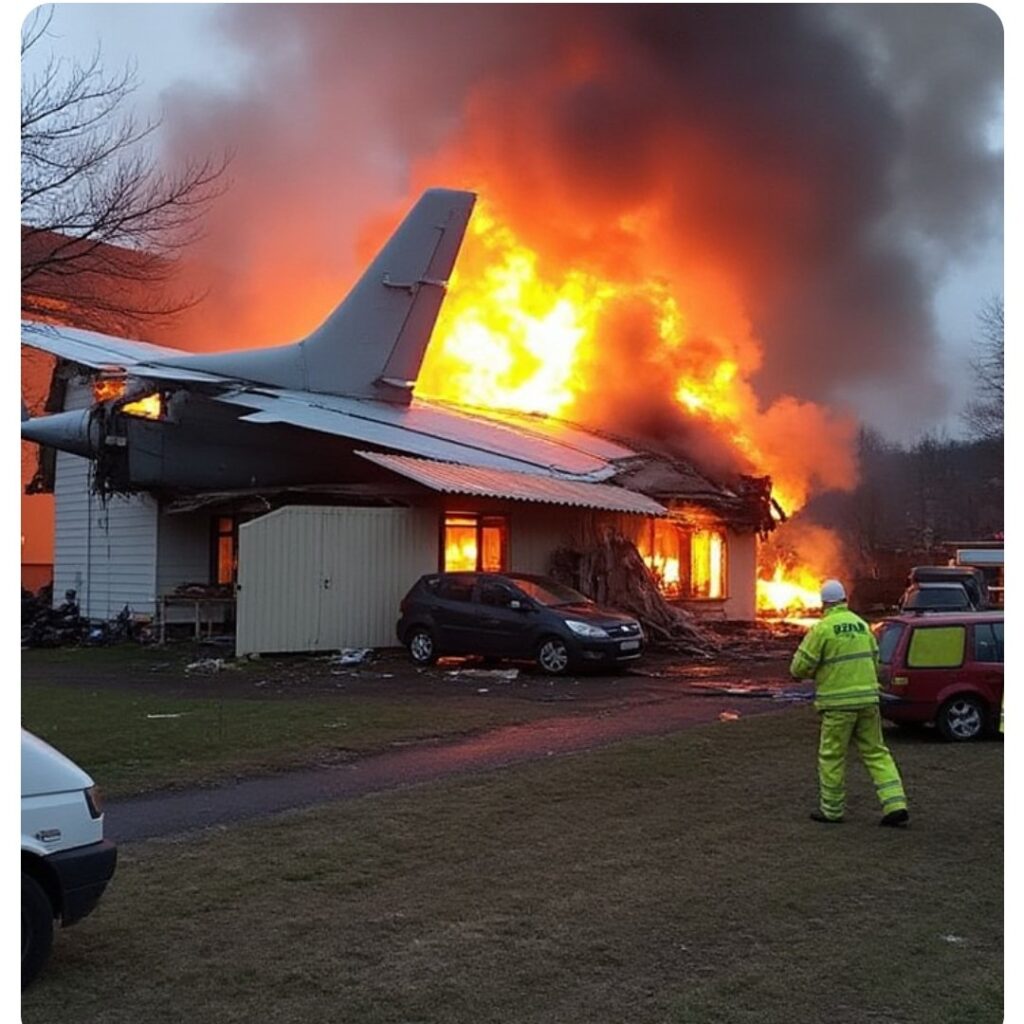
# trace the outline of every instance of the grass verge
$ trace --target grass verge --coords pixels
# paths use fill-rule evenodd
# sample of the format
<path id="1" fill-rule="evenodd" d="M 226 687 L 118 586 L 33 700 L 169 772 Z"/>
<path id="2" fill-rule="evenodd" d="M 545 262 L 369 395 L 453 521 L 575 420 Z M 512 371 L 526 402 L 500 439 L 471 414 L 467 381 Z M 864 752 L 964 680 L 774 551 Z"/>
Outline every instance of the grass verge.
<path id="1" fill-rule="evenodd" d="M 25 727 L 65 753 L 97 779 L 109 797 L 171 786 L 211 783 L 234 777 L 330 762 L 403 742 L 450 736 L 554 714 L 553 707 L 527 704 L 491 694 L 453 698 L 379 699 L 339 694 L 318 698 L 260 699 L 181 697 L 71 685 L 32 683 L 22 689 L 22 719 Z"/>
<path id="2" fill-rule="evenodd" d="M 126 846 L 114 883 L 94 915 L 59 937 L 52 964 L 22 1002 L 27 1023 L 307 1022 L 472 1024 L 617 1022 L 695 1024 L 994 1024 L 1002 1018 L 1002 744 L 957 746 L 893 736 L 892 748 L 904 774 L 914 821 L 907 831 L 880 830 L 874 797 L 861 766 L 851 763 L 848 821 L 837 827 L 812 824 L 816 722 L 808 708 L 786 714 L 707 726 L 574 757 L 340 803 L 202 836 Z"/>

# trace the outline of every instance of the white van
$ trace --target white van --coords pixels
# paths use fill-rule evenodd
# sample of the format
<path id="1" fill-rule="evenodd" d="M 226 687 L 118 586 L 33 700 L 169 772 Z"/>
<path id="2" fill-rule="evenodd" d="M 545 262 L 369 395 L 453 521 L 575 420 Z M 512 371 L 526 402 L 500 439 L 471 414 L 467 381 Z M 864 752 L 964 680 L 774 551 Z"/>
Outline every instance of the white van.
<path id="1" fill-rule="evenodd" d="M 94 781 L 67 757 L 22 728 L 21 777 L 22 867 L 22 987 L 29 984 L 46 962 L 52 943 L 55 920 L 67 927 L 93 911 L 116 867 L 116 846 L 103 838 L 103 815 Z"/>

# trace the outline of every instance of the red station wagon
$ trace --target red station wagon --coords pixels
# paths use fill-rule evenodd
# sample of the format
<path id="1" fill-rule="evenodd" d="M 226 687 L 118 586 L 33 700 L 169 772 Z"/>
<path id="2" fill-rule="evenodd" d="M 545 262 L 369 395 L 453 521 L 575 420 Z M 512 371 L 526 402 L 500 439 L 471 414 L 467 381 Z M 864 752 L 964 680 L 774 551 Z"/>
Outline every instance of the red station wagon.
<path id="1" fill-rule="evenodd" d="M 993 730 L 998 723 L 1003 695 L 1004 613 L 904 614 L 885 620 L 876 628 L 879 647 L 882 716 L 898 724 L 935 724 L 944 738 L 954 741 L 974 740 Z"/>

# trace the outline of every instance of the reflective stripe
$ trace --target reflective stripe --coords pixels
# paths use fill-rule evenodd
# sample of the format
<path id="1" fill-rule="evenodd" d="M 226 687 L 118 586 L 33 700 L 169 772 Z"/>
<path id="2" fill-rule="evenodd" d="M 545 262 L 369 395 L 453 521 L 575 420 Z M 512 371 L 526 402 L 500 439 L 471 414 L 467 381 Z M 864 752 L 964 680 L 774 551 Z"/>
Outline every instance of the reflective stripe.
<path id="1" fill-rule="evenodd" d="M 823 665 L 828 665 L 842 662 L 867 658 L 874 658 L 874 652 L 870 650 L 859 652 L 842 655 L 831 658 L 825 659 L 820 663 Z"/>
<path id="2" fill-rule="evenodd" d="M 892 804 L 900 804 L 906 806 L 907 802 L 905 796 L 901 793 L 900 795 L 892 797 L 886 800 L 882 801 L 883 808 L 887 807 Z"/>
<path id="3" fill-rule="evenodd" d="M 899 787 L 902 793 L 902 786 L 900 780 L 892 780 L 876 786 L 876 790 L 879 792 L 886 789 L 894 787 Z"/>
<path id="4" fill-rule="evenodd" d="M 817 704 L 822 706 L 829 705 L 839 705 L 851 701 L 861 701 L 865 698 L 875 698 L 877 702 L 879 690 L 876 688 L 869 690 L 865 690 L 844 692 L 833 694 L 824 694 L 818 693 L 815 699 Z"/>

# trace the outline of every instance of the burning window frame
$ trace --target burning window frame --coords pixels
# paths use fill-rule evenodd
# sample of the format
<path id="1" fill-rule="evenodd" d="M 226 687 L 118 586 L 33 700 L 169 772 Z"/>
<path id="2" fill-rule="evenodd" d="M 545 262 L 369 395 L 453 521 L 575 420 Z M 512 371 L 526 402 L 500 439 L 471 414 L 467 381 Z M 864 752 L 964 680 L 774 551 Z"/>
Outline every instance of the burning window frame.
<path id="1" fill-rule="evenodd" d="M 508 516 L 474 512 L 452 511 L 444 511 L 440 519 L 438 568 L 443 572 L 471 571 L 478 572 L 505 572 L 508 568 Z M 449 564 L 449 553 L 452 543 L 449 539 L 449 529 L 474 530 L 474 544 L 475 564 L 471 566 L 465 563 Z M 497 532 L 498 552 L 497 563 L 488 558 L 488 538 L 484 535 L 492 530 Z"/>
<path id="2" fill-rule="evenodd" d="M 677 519 L 651 519 L 647 522 L 637 539 L 637 547 L 643 560 L 656 578 L 660 592 L 669 600 L 709 602 L 726 601 L 729 597 L 728 529 L 719 522 L 698 523 L 684 522 Z M 707 564 L 699 567 L 702 571 L 698 574 L 695 560 L 702 545 L 695 544 L 695 539 L 707 535 Z M 717 546 L 718 554 L 717 573 L 710 557 Z M 697 589 L 693 581 L 699 577 L 707 582 Z M 711 585 L 717 581 L 717 588 Z"/>

